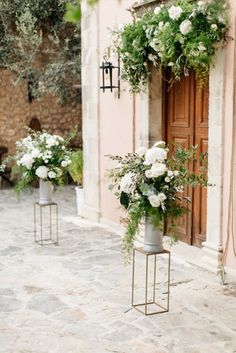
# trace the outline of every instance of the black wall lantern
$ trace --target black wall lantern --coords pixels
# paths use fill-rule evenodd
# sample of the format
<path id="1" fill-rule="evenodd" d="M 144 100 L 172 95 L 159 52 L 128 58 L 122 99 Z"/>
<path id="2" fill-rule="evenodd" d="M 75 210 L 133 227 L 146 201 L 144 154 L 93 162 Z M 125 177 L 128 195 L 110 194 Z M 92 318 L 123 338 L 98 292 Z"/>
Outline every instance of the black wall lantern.
<path id="1" fill-rule="evenodd" d="M 102 84 L 99 88 L 103 90 L 104 93 L 107 90 L 111 90 L 109 91 L 113 92 L 113 89 L 118 89 L 118 98 L 120 98 L 120 60 L 118 56 L 118 64 L 119 65 L 115 66 L 109 61 L 102 62 L 102 64 L 100 67 L 102 74 Z M 117 83 L 115 86 L 114 81 L 117 81 Z"/>

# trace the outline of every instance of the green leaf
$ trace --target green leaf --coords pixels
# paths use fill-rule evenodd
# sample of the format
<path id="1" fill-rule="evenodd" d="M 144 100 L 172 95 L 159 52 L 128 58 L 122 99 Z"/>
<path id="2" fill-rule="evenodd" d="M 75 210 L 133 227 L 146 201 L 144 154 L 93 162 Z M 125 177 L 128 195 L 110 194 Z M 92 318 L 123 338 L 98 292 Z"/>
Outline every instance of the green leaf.
<path id="1" fill-rule="evenodd" d="M 126 193 L 122 192 L 121 191 L 120 200 L 121 205 L 127 209 L 129 205 L 129 197 Z"/>

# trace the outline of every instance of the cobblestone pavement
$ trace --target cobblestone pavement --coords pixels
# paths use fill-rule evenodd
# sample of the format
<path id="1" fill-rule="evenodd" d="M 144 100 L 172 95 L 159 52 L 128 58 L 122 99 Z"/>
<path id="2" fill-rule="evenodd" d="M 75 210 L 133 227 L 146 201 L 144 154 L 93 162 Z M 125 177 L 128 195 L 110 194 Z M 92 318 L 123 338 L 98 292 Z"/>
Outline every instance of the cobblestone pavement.
<path id="1" fill-rule="evenodd" d="M 176 258 L 172 258 L 170 312 L 146 317 L 130 307 L 131 293 L 131 266 L 124 265 L 120 249 L 121 237 L 114 232 L 76 217 L 73 187 L 67 187 L 55 193 L 55 199 L 60 205 L 60 223 L 59 246 L 40 246 L 33 241 L 33 204 L 38 194 L 24 196 L 18 203 L 12 190 L 0 190 L 0 353 L 176 353 L 236 353 L 236 317 L 235 313 L 236 295 L 236 288 L 232 286 L 222 286 L 216 276 L 184 262 Z M 141 279 L 143 259 L 139 258 L 138 271 Z M 164 268 L 164 262 L 159 267 Z"/>

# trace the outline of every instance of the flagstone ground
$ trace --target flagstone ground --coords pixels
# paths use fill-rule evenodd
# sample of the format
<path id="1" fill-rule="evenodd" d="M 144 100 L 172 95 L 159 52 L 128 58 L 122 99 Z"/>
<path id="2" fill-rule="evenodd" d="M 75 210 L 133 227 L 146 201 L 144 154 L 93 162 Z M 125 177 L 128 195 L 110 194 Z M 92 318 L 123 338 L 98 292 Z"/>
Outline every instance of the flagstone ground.
<path id="1" fill-rule="evenodd" d="M 18 202 L 12 190 L 0 190 L 0 353 L 141 353 L 236 353 L 236 286 L 223 286 L 215 275 L 172 257 L 171 276 L 171 290 L 170 313 L 146 317 L 135 310 L 131 308 L 131 265 L 125 267 L 120 249 L 121 237 L 111 230 L 78 218 L 76 214 L 74 191 L 72 187 L 67 187 L 55 193 L 55 199 L 59 204 L 60 225 L 59 246 L 49 246 L 41 247 L 33 242 L 33 204 L 37 197 L 37 191 L 32 195 L 26 195 Z"/>

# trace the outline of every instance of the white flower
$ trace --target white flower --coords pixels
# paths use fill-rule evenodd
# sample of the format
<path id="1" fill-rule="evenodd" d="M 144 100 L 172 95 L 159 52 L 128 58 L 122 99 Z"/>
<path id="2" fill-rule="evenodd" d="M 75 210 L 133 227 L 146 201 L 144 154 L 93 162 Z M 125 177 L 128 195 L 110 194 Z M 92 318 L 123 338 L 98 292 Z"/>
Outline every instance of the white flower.
<path id="1" fill-rule="evenodd" d="M 216 31 L 218 28 L 219 27 L 215 24 L 212 24 L 211 27 L 212 30 Z"/>
<path id="2" fill-rule="evenodd" d="M 42 179 L 46 179 L 48 174 L 48 168 L 45 166 L 41 166 L 37 168 L 35 173 L 38 177 Z"/>
<path id="3" fill-rule="evenodd" d="M 158 162 L 163 162 L 167 157 L 167 153 L 165 149 L 158 147 L 153 147 L 149 149 L 148 149 L 145 155 L 145 160 L 144 164 L 146 165 L 150 165 L 155 163 Z"/>
<path id="4" fill-rule="evenodd" d="M 67 167 L 68 165 L 68 161 L 65 161 L 65 160 L 61 162 L 61 166 L 63 167 Z"/>
<path id="5" fill-rule="evenodd" d="M 158 177 L 162 175 L 166 172 L 167 168 L 165 164 L 160 163 L 157 163 L 153 164 L 153 165 L 151 169 L 152 177 Z"/>
<path id="6" fill-rule="evenodd" d="M 164 193 L 160 193 L 157 195 L 154 194 L 148 197 L 150 204 L 154 207 L 158 207 L 162 204 L 164 203 L 164 202 L 167 198 L 165 194 Z"/>
<path id="7" fill-rule="evenodd" d="M 181 7 L 179 6 L 175 7 L 177 6 L 171 6 L 169 10 L 168 11 L 169 15 L 172 20 L 178 20 L 181 15 L 183 11 Z"/>
<path id="8" fill-rule="evenodd" d="M 157 147 L 161 145 L 163 146 L 167 146 L 166 145 L 165 141 L 159 141 L 155 143 L 154 146 Z"/>
<path id="9" fill-rule="evenodd" d="M 171 177 L 175 174 L 170 170 L 169 169 L 167 173 L 168 177 Z"/>
<path id="10" fill-rule="evenodd" d="M 166 177 L 165 177 L 164 181 L 165 179 L 165 182 L 169 183 L 170 182 L 170 178 L 168 176 Z"/>
<path id="11" fill-rule="evenodd" d="M 199 43 L 198 50 L 201 51 L 205 51 L 206 49 L 205 45 L 203 43 Z"/>
<path id="12" fill-rule="evenodd" d="M 54 146 L 57 145 L 58 145 L 58 141 L 52 136 L 49 136 L 46 140 L 47 147 L 49 147 L 49 148 Z"/>
<path id="13" fill-rule="evenodd" d="M 160 22 L 159 23 L 159 29 L 161 30 L 163 27 L 164 26 L 164 22 L 162 21 Z"/>
<path id="14" fill-rule="evenodd" d="M 180 31 L 183 35 L 187 35 L 188 33 L 192 31 L 192 22 L 188 20 L 184 20 L 180 25 Z"/>
<path id="15" fill-rule="evenodd" d="M 31 154 L 32 158 L 36 158 L 39 157 L 40 153 L 40 150 L 36 148 L 34 148 L 31 152 Z"/>
<path id="16" fill-rule="evenodd" d="M 154 10 L 154 14 L 157 15 L 161 12 L 161 9 L 158 5 Z"/>
<path id="17" fill-rule="evenodd" d="M 32 166 L 34 161 L 31 154 L 25 153 L 27 154 L 23 155 L 24 156 L 20 159 L 19 164 L 24 166 L 28 169 L 31 169 Z"/>
<path id="18" fill-rule="evenodd" d="M 174 62 L 170 62 L 169 61 L 168 66 L 174 66 Z"/>
<path id="19" fill-rule="evenodd" d="M 174 176 L 179 176 L 179 171 L 176 170 L 173 172 Z"/>
<path id="20" fill-rule="evenodd" d="M 163 203 L 167 198 L 165 194 L 163 193 L 159 193 L 158 196 L 161 203 Z"/>
<path id="21" fill-rule="evenodd" d="M 150 201 L 151 206 L 155 207 L 159 207 L 161 203 L 159 198 L 158 195 L 152 195 L 148 197 L 149 203 Z"/>
<path id="22" fill-rule="evenodd" d="M 131 192 L 132 191 L 132 187 L 134 183 L 133 180 L 134 174 L 131 172 L 130 172 L 126 174 L 121 178 L 120 185 L 120 191 L 127 193 Z"/>
<path id="23" fill-rule="evenodd" d="M 152 174 L 151 170 L 146 170 L 145 172 L 145 176 L 148 178 L 152 178 L 153 177 Z"/>
<path id="24" fill-rule="evenodd" d="M 145 147 L 141 147 L 137 149 L 136 152 L 139 156 L 144 156 L 147 151 L 147 148 Z"/>
<path id="25" fill-rule="evenodd" d="M 48 172 L 48 176 L 51 180 L 52 179 L 56 178 L 56 173 L 54 171 L 50 171 Z"/>

